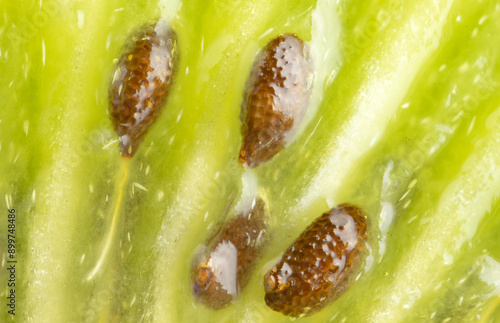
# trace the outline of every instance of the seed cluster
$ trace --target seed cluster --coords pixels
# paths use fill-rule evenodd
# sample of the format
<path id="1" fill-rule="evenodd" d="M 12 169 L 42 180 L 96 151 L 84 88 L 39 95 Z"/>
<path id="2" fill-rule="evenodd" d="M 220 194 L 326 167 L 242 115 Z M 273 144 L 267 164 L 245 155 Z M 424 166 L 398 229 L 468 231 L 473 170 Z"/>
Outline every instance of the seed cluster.
<path id="1" fill-rule="evenodd" d="M 366 237 L 366 217 L 362 210 L 353 205 L 342 204 L 317 218 L 293 243 L 285 252 L 279 262 L 265 275 L 264 284 L 266 292 L 265 301 L 270 308 L 289 316 L 297 317 L 314 313 L 342 294 L 353 270 L 359 261 Z"/>
<path id="2" fill-rule="evenodd" d="M 145 134 L 157 118 L 167 98 L 177 66 L 178 56 L 176 34 L 163 20 L 151 25 L 144 26 L 137 31 L 126 46 L 116 65 L 109 91 L 110 111 L 110 116 L 119 137 L 122 157 L 132 157 L 136 151 Z"/>
<path id="3" fill-rule="evenodd" d="M 293 137 L 308 108 L 312 89 L 312 67 L 308 49 L 301 39 L 291 34 L 286 34 L 273 39 L 260 54 L 255 63 L 249 79 L 242 109 L 243 122 L 243 141 L 240 151 L 240 162 L 252 168 L 270 159 L 284 148 L 288 140 Z"/>
<path id="4" fill-rule="evenodd" d="M 279 262 L 264 276 L 265 302 L 272 309 L 294 317 L 308 315 L 319 310 L 342 293 L 360 257 L 366 236 L 365 214 L 355 205 L 341 204 L 315 220 L 286 251 Z M 291 34 L 283 34 L 272 40 L 258 56 L 248 81 L 242 112 L 243 128 L 243 138 L 239 158 L 240 162 L 248 167 L 253 168 L 270 159 L 283 149 L 296 132 L 307 110 L 312 90 L 313 75 L 308 49 L 301 39 Z M 162 21 L 150 25 L 145 26 L 135 33 L 117 63 L 109 91 L 111 121 L 119 136 L 122 157 L 133 157 L 148 129 L 154 123 L 167 99 L 178 62 L 176 33 Z M 267 205 L 259 195 L 254 200 L 252 206 L 221 225 L 208 240 L 201 253 L 194 259 L 192 272 L 193 292 L 197 301 L 213 309 L 221 309 L 232 303 L 246 284 L 266 238 Z"/>

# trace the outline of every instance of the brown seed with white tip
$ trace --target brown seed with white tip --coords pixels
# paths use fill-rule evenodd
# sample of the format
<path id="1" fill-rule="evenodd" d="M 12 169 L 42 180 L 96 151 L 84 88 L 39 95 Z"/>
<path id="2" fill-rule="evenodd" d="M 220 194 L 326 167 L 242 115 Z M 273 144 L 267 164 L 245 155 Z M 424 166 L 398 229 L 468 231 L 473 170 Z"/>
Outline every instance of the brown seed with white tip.
<path id="1" fill-rule="evenodd" d="M 248 281 L 250 273 L 265 241 L 265 232 L 267 216 L 267 208 L 263 199 L 257 198 L 254 203 L 251 210 L 242 213 L 225 223 L 208 241 L 205 249 L 202 254 L 195 258 L 193 265 L 193 279 L 194 295 L 197 301 L 214 310 L 226 307 L 234 301 Z"/>
<path id="2" fill-rule="evenodd" d="M 359 265 L 361 252 L 364 248 L 364 241 L 366 237 L 366 217 L 362 210 L 351 204 L 342 204 L 318 217 L 293 243 L 285 252 L 279 262 L 265 275 L 264 284 L 266 293 L 265 298 L 266 304 L 272 309 L 294 317 L 309 315 L 320 310 L 330 302 L 342 294 L 347 287 L 349 278 Z"/>
<path id="3" fill-rule="evenodd" d="M 161 20 L 151 25 L 143 26 L 131 37 L 116 65 L 109 90 L 110 116 L 119 137 L 121 153 L 123 157 L 132 157 L 135 153 L 145 134 L 157 118 L 167 99 L 178 62 L 178 53 L 176 36 L 174 32 L 165 21 Z"/>
<path id="4" fill-rule="evenodd" d="M 283 149 L 296 132 L 308 108 L 312 89 L 313 72 L 308 49 L 302 40 L 295 35 L 289 34 L 284 34 L 272 40 L 258 56 L 248 81 L 242 109 L 243 123 L 243 141 L 240 151 L 239 159 L 241 163 L 252 168 L 270 159 Z"/>

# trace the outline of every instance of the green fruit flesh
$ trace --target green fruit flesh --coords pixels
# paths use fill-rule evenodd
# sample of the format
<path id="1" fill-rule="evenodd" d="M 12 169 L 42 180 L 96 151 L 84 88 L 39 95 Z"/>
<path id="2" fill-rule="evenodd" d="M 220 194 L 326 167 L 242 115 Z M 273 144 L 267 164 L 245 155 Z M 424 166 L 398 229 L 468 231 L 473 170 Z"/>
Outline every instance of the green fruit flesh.
<path id="1" fill-rule="evenodd" d="M 7 208 L 16 208 L 17 306 L 15 320 L 24 322 L 286 322 L 290 319 L 269 309 L 264 302 L 263 276 L 306 226 L 321 214 L 342 201 L 357 204 L 368 214 L 370 255 L 366 259 L 362 274 L 338 300 L 303 322 L 369 322 L 492 322 L 499 319 L 500 279 L 500 101 L 500 2 L 492 0 L 346 1 L 136 1 L 72 1 L 48 0 L 0 3 L 0 95 L 4 101 L 0 113 L 0 198 L 5 203 L 0 230 L 2 267 L 0 278 L 2 300 L 7 298 Z M 297 139 L 268 162 L 254 169 L 261 189 L 266 192 L 270 214 L 269 243 L 240 297 L 229 307 L 216 312 L 194 302 L 190 278 L 193 253 L 241 197 L 243 168 L 237 163 L 241 138 L 240 108 L 245 84 L 257 52 L 271 39 L 282 33 L 295 33 L 310 45 L 316 78 L 309 111 Z M 166 107 L 127 166 L 128 175 L 120 205 L 120 217 L 107 260 L 93 278 L 87 279 L 101 254 L 124 175 L 116 135 L 107 114 L 109 77 L 125 40 L 135 28 L 160 17 L 169 18 L 177 34 L 181 60 Z M 0 321 L 15 321 L 4 306 Z"/>

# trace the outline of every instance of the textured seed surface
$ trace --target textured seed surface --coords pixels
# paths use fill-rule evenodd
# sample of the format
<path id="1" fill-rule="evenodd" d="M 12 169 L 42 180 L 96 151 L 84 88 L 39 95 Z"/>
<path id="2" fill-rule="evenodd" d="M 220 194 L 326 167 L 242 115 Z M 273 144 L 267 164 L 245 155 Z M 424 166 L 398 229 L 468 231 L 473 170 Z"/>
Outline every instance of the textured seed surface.
<path id="1" fill-rule="evenodd" d="M 293 137 L 308 108 L 312 87 L 313 74 L 308 48 L 296 35 L 286 34 L 273 39 L 260 54 L 257 58 L 247 84 L 247 89 L 242 109 L 243 123 L 243 141 L 239 158 L 241 163 L 250 167 L 255 167 L 271 158 L 284 148 L 287 142 Z"/>
<path id="2" fill-rule="evenodd" d="M 127 157 L 133 156 L 147 131 L 156 119 L 166 101 L 171 85 L 178 59 L 178 53 L 175 33 L 168 27 L 164 21 L 160 21 L 151 25 L 143 26 L 131 37 L 116 65 L 109 91 L 110 109 L 110 117 L 119 136 L 120 146 L 122 156 Z"/>
<path id="3" fill-rule="evenodd" d="M 230 304 L 238 295 L 247 282 L 254 263 L 258 257 L 262 246 L 265 240 L 266 207 L 264 202 L 260 199 L 256 199 L 253 208 L 245 214 L 239 214 L 223 225 L 209 240 L 203 253 L 195 258 L 193 274 L 194 295 L 197 301 L 213 309 L 220 309 Z"/>
<path id="4" fill-rule="evenodd" d="M 318 217 L 294 242 L 286 251 L 277 265 L 264 276 L 265 296 L 266 304 L 272 309 L 294 317 L 312 314 L 322 308 L 342 293 L 346 287 L 351 272 L 357 267 L 366 237 L 366 222 L 364 213 L 358 207 L 347 204 L 342 204 Z"/>

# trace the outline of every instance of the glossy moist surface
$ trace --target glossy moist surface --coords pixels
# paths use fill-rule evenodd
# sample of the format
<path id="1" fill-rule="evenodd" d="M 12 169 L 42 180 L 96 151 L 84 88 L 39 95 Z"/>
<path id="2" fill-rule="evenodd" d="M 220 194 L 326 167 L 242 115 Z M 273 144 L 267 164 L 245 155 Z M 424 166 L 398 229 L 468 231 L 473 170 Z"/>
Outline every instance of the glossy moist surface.
<path id="1" fill-rule="evenodd" d="M 294 317 L 311 314 L 319 310 L 343 292 L 350 274 L 356 264 L 366 236 L 366 225 L 365 216 L 361 209 L 352 205 L 342 204 L 325 213 L 315 220 L 286 251 L 277 265 L 265 275 L 264 282 L 266 292 L 265 299 L 267 305 L 272 309 Z"/>
<path id="2" fill-rule="evenodd" d="M 160 21 L 151 25 L 144 26 L 134 34 L 117 62 L 109 92 L 111 118 L 115 129 L 119 135 L 120 147 L 122 156 L 127 157 L 133 156 L 148 129 L 159 115 L 161 109 L 165 103 L 170 89 L 178 58 L 175 33 L 168 27 L 164 21 Z"/>
<path id="3" fill-rule="evenodd" d="M 195 258 L 193 274 L 193 289 L 196 300 L 213 309 L 220 309 L 230 304 L 237 296 L 246 283 L 253 265 L 259 254 L 260 249 L 265 239 L 266 213 L 266 204 L 260 199 L 256 199 L 252 209 L 245 214 L 239 214 L 226 223 L 208 240 L 206 248 L 201 255 Z"/>
<path id="4" fill-rule="evenodd" d="M 294 35 L 286 34 L 273 39 L 266 47 L 258 57 L 251 73 L 247 86 L 242 112 L 244 120 L 243 127 L 243 142 L 240 152 L 240 162 L 251 167 L 255 167 L 271 158 L 281 150 L 296 131 L 308 108 L 312 87 L 313 74 L 308 49 L 300 38 Z"/>

